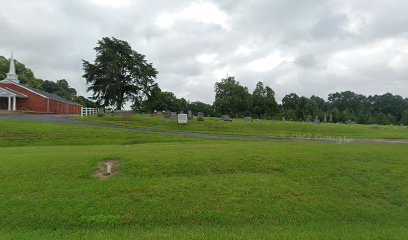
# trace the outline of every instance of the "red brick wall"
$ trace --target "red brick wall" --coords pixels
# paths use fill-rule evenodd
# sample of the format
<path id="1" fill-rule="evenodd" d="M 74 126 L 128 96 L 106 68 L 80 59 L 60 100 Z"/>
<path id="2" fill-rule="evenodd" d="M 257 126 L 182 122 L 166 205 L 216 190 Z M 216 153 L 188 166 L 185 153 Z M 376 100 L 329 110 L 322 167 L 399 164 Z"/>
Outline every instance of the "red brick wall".
<path id="1" fill-rule="evenodd" d="M 29 98 L 17 98 L 17 110 L 37 112 L 47 113 L 45 112 L 60 114 L 81 114 L 81 106 L 76 104 L 64 103 L 56 100 L 45 98 L 39 95 L 17 85 L 9 83 L 0 83 L 0 87 L 7 88 L 17 91 L 26 95 Z"/>

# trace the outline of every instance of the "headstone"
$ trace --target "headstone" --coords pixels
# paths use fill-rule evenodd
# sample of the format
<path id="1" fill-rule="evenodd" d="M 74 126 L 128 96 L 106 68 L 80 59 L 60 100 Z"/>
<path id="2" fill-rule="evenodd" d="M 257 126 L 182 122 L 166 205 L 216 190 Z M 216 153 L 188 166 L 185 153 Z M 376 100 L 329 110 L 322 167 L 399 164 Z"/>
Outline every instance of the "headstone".
<path id="1" fill-rule="evenodd" d="M 327 116 L 325 112 L 324 117 L 324 122 L 327 122 Z"/>
<path id="2" fill-rule="evenodd" d="M 106 163 L 106 173 L 107 175 L 111 175 L 112 171 L 112 164 L 113 163 L 110 162 Z"/>
<path id="3" fill-rule="evenodd" d="M 112 113 L 114 115 L 120 115 L 124 113 L 122 110 L 113 110 Z"/>
<path id="4" fill-rule="evenodd" d="M 178 124 L 188 124 L 188 118 L 187 114 L 178 114 L 177 120 L 178 118 Z"/>
<path id="5" fill-rule="evenodd" d="M 167 118 L 170 118 L 171 116 L 171 111 L 167 111 L 169 110 L 165 111 L 164 115 L 166 119 Z"/>
<path id="6" fill-rule="evenodd" d="M 177 113 L 175 112 L 171 112 L 170 118 L 172 119 L 176 119 L 177 117 Z"/>
<path id="7" fill-rule="evenodd" d="M 333 122 L 333 115 L 331 113 L 329 116 L 329 122 Z"/>
<path id="8" fill-rule="evenodd" d="M 200 112 L 199 112 L 197 116 L 197 121 L 204 121 L 204 113 Z"/>
<path id="9" fill-rule="evenodd" d="M 123 116 L 123 120 L 131 120 L 131 118 L 132 112 L 130 111 L 125 111 L 122 116 Z"/>
<path id="10" fill-rule="evenodd" d="M 193 120 L 193 115 L 191 110 L 189 110 L 187 114 L 188 116 L 188 120 Z"/>
<path id="11" fill-rule="evenodd" d="M 371 127 L 374 129 L 379 129 L 379 125 L 377 124 L 373 124 Z"/>
<path id="12" fill-rule="evenodd" d="M 244 121 L 246 122 L 250 122 L 248 121 L 252 122 L 252 117 L 244 117 Z"/>
<path id="13" fill-rule="evenodd" d="M 282 121 L 286 122 L 284 121 L 286 121 L 285 117 L 282 117 Z"/>
<path id="14" fill-rule="evenodd" d="M 221 118 L 225 121 L 232 121 L 229 115 L 222 115 Z"/>
<path id="15" fill-rule="evenodd" d="M 315 124 L 320 124 L 321 123 L 319 119 L 316 117 L 313 122 Z"/>

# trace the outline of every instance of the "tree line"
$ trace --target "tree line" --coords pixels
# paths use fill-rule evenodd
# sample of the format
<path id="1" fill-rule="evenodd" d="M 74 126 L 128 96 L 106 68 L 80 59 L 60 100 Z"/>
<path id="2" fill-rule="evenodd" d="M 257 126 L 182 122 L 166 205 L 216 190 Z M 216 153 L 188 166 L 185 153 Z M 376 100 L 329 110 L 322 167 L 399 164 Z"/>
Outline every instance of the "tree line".
<path id="1" fill-rule="evenodd" d="M 329 94 L 327 100 L 317 96 L 306 97 L 291 93 L 285 96 L 280 104 L 276 101 L 274 89 L 258 81 L 254 90 L 251 94 L 247 87 L 241 85 L 233 76 L 222 79 L 214 85 L 215 99 L 212 105 L 198 101 L 191 102 L 183 98 L 177 98 L 174 93 L 167 91 L 162 91 L 155 81 L 158 71 L 147 61 L 145 56 L 133 50 L 129 44 L 125 41 L 114 38 L 105 37 L 97 42 L 95 63 L 83 60 L 84 77 L 89 85 L 88 90 L 93 92 L 93 98 L 100 106 L 121 109 L 126 102 L 131 101 L 133 111 L 141 113 L 151 113 L 155 111 L 161 111 L 168 110 L 176 112 L 186 112 L 190 110 L 194 113 L 202 112 L 208 116 L 229 115 L 233 117 L 251 116 L 256 118 L 281 120 L 282 119 L 297 121 L 311 121 L 315 119 L 337 122 L 353 122 L 365 124 L 408 124 L 408 99 L 388 93 L 382 95 L 366 96 L 349 91 L 339 92 Z"/>
<path id="2" fill-rule="evenodd" d="M 169 110 L 177 112 L 181 111 L 185 112 L 191 110 L 193 113 L 202 112 L 210 116 L 229 115 L 233 117 L 237 117 L 250 116 L 255 118 L 281 120 L 306 121 L 312 121 L 317 118 L 321 121 L 344 122 L 354 122 L 364 124 L 403 124 L 408 125 L 408 98 L 404 98 L 398 95 L 387 93 L 382 95 L 366 96 L 349 91 L 330 93 L 327 100 L 315 95 L 309 97 L 299 96 L 294 92 L 283 97 L 281 104 L 275 100 L 275 92 L 269 86 L 265 86 L 262 82 L 258 82 L 252 93 L 250 93 L 247 87 L 243 86 L 233 77 L 228 77 L 215 84 L 215 100 L 212 105 L 197 101 L 193 102 L 189 102 L 183 98 L 179 99 L 171 92 L 162 92 L 158 86 L 146 100 L 133 105 L 133 109 L 137 112 L 149 113 L 154 111 L 165 110 Z"/>
<path id="3" fill-rule="evenodd" d="M 311 121 L 315 119 L 337 122 L 354 122 L 364 124 L 403 124 L 408 125 L 408 99 L 389 93 L 371 96 L 367 96 L 349 91 L 330 93 L 326 100 L 318 96 L 305 97 L 292 93 L 285 95 L 280 104 L 276 101 L 274 89 L 258 81 L 253 92 L 249 92 L 248 87 L 242 85 L 232 76 L 220 80 L 214 85 L 215 99 L 212 105 L 198 101 L 191 102 L 183 98 L 178 98 L 171 91 L 162 91 L 155 81 L 158 71 L 147 61 L 145 56 L 133 50 L 129 44 L 125 41 L 114 38 L 105 37 L 99 40 L 95 49 L 97 54 L 94 63 L 83 60 L 84 77 L 89 85 L 88 90 L 92 92 L 91 100 L 85 97 L 77 95 L 77 91 L 69 85 L 65 79 L 54 81 L 39 79 L 35 77 L 32 71 L 16 60 L 16 71 L 21 83 L 62 97 L 80 104 L 86 107 L 100 107 L 122 109 L 125 103 L 130 101 L 132 110 L 141 113 L 151 113 L 155 111 L 169 110 L 176 112 L 186 112 L 190 110 L 194 113 L 202 112 L 207 116 L 229 115 L 233 117 L 251 116 L 255 118 L 300 121 Z M 0 80 L 5 78 L 8 71 L 9 61 L 4 57 L 0 55 Z"/>

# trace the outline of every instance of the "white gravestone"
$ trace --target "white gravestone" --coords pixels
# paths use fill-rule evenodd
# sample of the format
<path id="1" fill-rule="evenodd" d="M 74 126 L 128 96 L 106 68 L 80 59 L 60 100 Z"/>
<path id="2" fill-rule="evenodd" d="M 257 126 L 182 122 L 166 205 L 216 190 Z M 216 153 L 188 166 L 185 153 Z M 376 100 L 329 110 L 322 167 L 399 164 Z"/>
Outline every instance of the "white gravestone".
<path id="1" fill-rule="evenodd" d="M 188 115 L 186 114 L 178 114 L 178 124 L 187 124 L 188 122 Z"/>

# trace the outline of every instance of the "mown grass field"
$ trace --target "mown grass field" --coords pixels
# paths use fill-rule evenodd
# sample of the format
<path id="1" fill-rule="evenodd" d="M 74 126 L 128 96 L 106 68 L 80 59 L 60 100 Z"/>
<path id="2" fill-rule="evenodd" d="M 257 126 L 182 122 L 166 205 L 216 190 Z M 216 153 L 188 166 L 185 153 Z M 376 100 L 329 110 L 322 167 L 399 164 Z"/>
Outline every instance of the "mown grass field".
<path id="1" fill-rule="evenodd" d="M 367 144 L 236 140 L 222 140 L 158 134 L 141 133 L 95 127 L 0 120 L 0 239 L 405 239 L 408 235 L 408 150 L 407 144 Z M 93 176 L 97 165 L 104 160 L 117 160 L 119 164 L 118 174 L 107 180 L 100 180 Z"/>
<path id="2" fill-rule="evenodd" d="M 161 116 L 155 116 L 136 114 L 127 119 L 120 116 L 107 115 L 103 117 L 92 116 L 75 118 L 76 120 L 96 122 L 97 123 L 153 129 L 207 133 L 257 136 L 269 136 L 315 138 L 336 138 L 377 139 L 408 139 L 408 126 L 381 126 L 377 129 L 370 125 L 354 124 L 337 124 L 329 123 L 315 124 L 308 122 L 298 122 L 262 120 L 255 120 L 252 122 L 246 122 L 242 119 L 233 119 L 232 122 L 226 122 L 218 118 L 205 118 L 205 122 L 199 122 L 195 119 L 187 125 L 177 125 L 177 120 L 173 119 L 165 119 Z"/>

